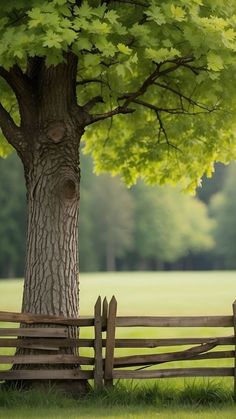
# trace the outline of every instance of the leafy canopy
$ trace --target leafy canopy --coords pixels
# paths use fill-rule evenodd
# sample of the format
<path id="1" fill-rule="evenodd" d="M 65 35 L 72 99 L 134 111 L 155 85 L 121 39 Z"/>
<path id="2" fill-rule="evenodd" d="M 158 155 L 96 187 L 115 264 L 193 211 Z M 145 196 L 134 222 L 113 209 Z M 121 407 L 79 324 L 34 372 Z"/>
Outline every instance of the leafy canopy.
<path id="1" fill-rule="evenodd" d="M 25 72 L 29 57 L 44 57 L 48 66 L 54 66 L 65 60 L 65 54 L 69 51 L 78 56 L 77 87 L 78 105 L 83 106 L 89 103 L 92 115 L 84 136 L 85 151 L 92 154 L 98 171 L 106 170 L 116 174 L 120 173 L 128 184 L 133 184 L 139 176 L 149 183 L 161 183 L 182 181 L 187 188 L 194 190 L 204 172 L 211 174 L 214 160 L 225 162 L 235 157 L 236 145 L 233 125 L 235 102 L 234 88 L 236 61 L 236 0 L 119 0 L 100 2 L 96 0 L 83 1 L 67 0 L 10 0 L 1 4 L 0 15 L 0 67 L 7 70 L 16 64 Z M 1 103 L 15 120 L 19 122 L 16 100 L 5 81 L 1 78 Z M 10 149 L 6 141 L 1 137 L 0 156 L 6 156 Z"/>

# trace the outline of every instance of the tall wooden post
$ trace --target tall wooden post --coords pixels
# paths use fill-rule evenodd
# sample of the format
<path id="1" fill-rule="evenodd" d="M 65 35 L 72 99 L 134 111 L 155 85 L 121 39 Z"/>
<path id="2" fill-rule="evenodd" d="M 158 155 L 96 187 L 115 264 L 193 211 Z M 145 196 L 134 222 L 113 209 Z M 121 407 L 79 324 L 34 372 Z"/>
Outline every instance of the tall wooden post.
<path id="1" fill-rule="evenodd" d="M 95 389 L 99 390 L 103 388 L 103 369 L 102 348 L 102 323 L 101 302 L 101 297 L 99 296 L 96 302 L 94 309 L 94 330 L 95 332 L 94 351 L 95 364 L 94 369 L 94 383 Z"/>
<path id="2" fill-rule="evenodd" d="M 108 308 L 108 304 L 106 296 L 103 300 L 102 313 L 102 331 L 106 331 L 107 329 L 107 324 Z"/>
<path id="3" fill-rule="evenodd" d="M 104 377 L 105 385 L 108 386 L 112 386 L 113 384 L 113 367 L 114 361 L 115 339 L 116 318 L 117 310 L 117 302 L 114 296 L 113 296 L 109 304 L 108 315 L 107 326 L 106 347 L 105 368 L 104 373 Z"/>
<path id="4" fill-rule="evenodd" d="M 234 398 L 236 401 L 236 301 L 234 301 L 233 306 L 233 318 L 234 328 L 235 344 L 234 342 L 235 346 L 235 354 L 234 371 Z"/>

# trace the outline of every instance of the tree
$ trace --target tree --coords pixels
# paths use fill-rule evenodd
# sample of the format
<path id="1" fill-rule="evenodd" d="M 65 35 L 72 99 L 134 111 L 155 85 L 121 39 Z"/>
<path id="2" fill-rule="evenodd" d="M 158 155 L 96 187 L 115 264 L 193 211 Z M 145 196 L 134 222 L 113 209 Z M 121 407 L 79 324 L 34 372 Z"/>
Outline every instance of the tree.
<path id="1" fill-rule="evenodd" d="M 236 208 L 235 180 L 236 170 L 236 165 L 232 164 L 228 169 L 225 184 L 223 191 L 219 193 L 214 195 L 211 202 L 211 211 L 212 215 L 216 222 L 214 231 L 215 235 L 216 245 L 216 252 L 220 258 L 223 258 L 225 268 L 230 269 L 236 269 L 236 251 L 235 247 L 236 237 L 236 222 L 235 218 Z"/>
<path id="2" fill-rule="evenodd" d="M 92 208 L 92 216 L 96 221 L 94 231 L 96 237 L 95 241 L 96 247 L 100 253 L 101 258 L 104 259 L 103 265 L 107 271 L 112 271 L 116 270 L 116 259 L 124 255 L 125 251 L 129 250 L 132 244 L 133 222 L 133 201 L 131 196 L 125 187 L 118 178 L 112 178 L 107 175 L 102 175 L 98 179 L 92 192 L 94 199 L 94 204 Z"/>
<path id="3" fill-rule="evenodd" d="M 81 193 L 82 199 L 80 209 L 80 213 L 81 221 L 79 231 L 79 239 L 83 244 L 80 250 L 80 270 L 104 270 L 111 271 L 116 270 L 117 259 L 122 257 L 126 251 L 131 248 L 133 237 L 133 198 L 131 194 L 120 180 L 119 178 L 113 178 L 108 175 L 102 175 L 98 177 L 94 175 L 87 175 L 85 179 L 81 178 Z M 81 163 L 84 171 L 91 174 L 92 170 L 91 159 L 82 155 Z"/>
<path id="4" fill-rule="evenodd" d="M 157 187 L 147 188 L 140 183 L 134 188 L 135 214 L 134 222 L 135 228 L 134 252 L 137 252 L 141 267 L 146 268 L 147 261 L 151 261 L 158 266 L 162 266 L 164 262 L 173 262 L 186 255 L 190 252 L 196 253 L 202 250 L 209 250 L 213 245 L 213 241 L 211 235 L 212 223 L 207 216 L 207 210 L 203 203 L 187 195 L 182 195 L 178 189 L 169 187 Z"/>
<path id="5" fill-rule="evenodd" d="M 214 160 L 224 161 L 231 158 L 235 148 L 234 131 L 230 129 L 234 103 L 234 89 L 227 88 L 228 80 L 234 84 L 235 72 L 235 2 L 218 0 L 164 1 L 122 0 L 118 1 L 42 0 L 12 0 L 1 5 L 0 18 L 0 70 L 1 86 L 0 125 L 3 135 L 1 142 L 1 154 L 6 155 L 13 146 L 24 165 L 28 203 L 28 221 L 27 254 L 23 303 L 22 309 L 29 312 L 59 314 L 73 317 L 78 315 L 78 291 L 77 230 L 80 175 L 79 166 L 79 148 L 82 137 L 85 142 L 86 151 L 92 153 L 98 170 L 106 170 L 119 174 L 130 184 L 140 176 L 150 183 L 182 181 L 191 190 L 205 171 L 210 171 Z"/>

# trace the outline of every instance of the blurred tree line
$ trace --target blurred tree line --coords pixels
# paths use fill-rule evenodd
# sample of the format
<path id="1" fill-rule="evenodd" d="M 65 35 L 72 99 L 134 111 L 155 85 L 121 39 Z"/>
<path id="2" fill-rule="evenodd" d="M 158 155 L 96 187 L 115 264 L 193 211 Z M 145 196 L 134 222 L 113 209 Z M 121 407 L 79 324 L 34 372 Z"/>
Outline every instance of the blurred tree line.
<path id="1" fill-rule="evenodd" d="M 81 203 L 80 216 L 80 271 L 180 269 L 236 269 L 236 195 L 234 191 L 234 180 L 236 173 L 236 165 L 233 164 L 227 168 L 222 165 L 217 165 L 215 175 L 211 180 L 205 179 L 195 198 L 182 193 L 176 188 L 155 186 L 149 187 L 140 182 L 133 188 L 127 189 L 118 178 L 112 178 L 108 175 L 97 176 L 93 174 L 91 159 L 82 155 Z M 21 164 L 16 156 L 12 155 L 8 160 L 0 159 L 0 277 L 23 276 L 25 252 L 24 246 L 26 231 L 26 195 Z"/>

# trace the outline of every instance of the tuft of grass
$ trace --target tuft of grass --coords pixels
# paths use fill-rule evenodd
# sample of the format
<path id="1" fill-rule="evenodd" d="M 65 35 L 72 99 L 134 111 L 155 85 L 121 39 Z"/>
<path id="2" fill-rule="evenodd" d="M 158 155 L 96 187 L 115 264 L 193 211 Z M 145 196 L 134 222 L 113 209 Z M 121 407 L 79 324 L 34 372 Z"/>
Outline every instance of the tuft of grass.
<path id="1" fill-rule="evenodd" d="M 183 388 L 175 387 L 168 383 L 155 382 L 154 384 L 139 384 L 132 381 L 124 383 L 119 382 L 112 388 L 104 389 L 99 392 L 92 390 L 84 398 L 79 401 L 80 404 L 86 405 L 107 406 L 105 407 L 118 406 L 152 406 L 162 408 L 168 407 L 199 406 L 233 405 L 234 404 L 233 393 L 221 382 L 206 380 L 202 382 L 198 382 L 194 381 L 190 383 L 186 382 Z"/>
<path id="2" fill-rule="evenodd" d="M 60 408 L 91 407 L 110 407 L 115 406 L 119 407 L 138 406 L 152 406 L 162 408 L 192 406 L 197 407 L 223 405 L 233 405 L 234 401 L 232 392 L 220 382 L 212 381 L 209 380 L 202 383 L 198 383 L 194 381 L 186 384 L 182 389 L 176 388 L 169 384 L 164 383 L 144 384 L 140 385 L 131 381 L 124 384 L 119 382 L 114 387 L 105 389 L 101 391 L 92 390 L 86 395 L 77 400 L 71 398 L 59 392 L 53 386 L 46 390 L 14 390 L 0 389 L 0 408 L 20 407 L 25 406 L 33 408 L 51 408 L 55 407 Z"/>
<path id="3" fill-rule="evenodd" d="M 57 407 L 61 408 L 70 407 L 77 407 L 76 400 L 75 400 L 66 396 L 57 390 L 55 390 L 53 386 L 46 390 L 40 389 L 23 390 L 5 389 L 6 388 L 0 389 L 0 408 L 4 408 L 19 407 L 26 406 L 30 408 L 46 408 Z"/>
<path id="4" fill-rule="evenodd" d="M 196 382 L 186 384 L 182 391 L 180 392 L 179 397 L 179 403 L 186 405 L 191 405 L 212 406 L 217 404 L 221 404 L 228 403 L 233 404 L 234 402 L 232 391 L 231 391 L 220 382 L 213 381 L 207 380 L 204 385 L 197 384 Z"/>
<path id="5" fill-rule="evenodd" d="M 137 384 L 131 381 L 124 383 L 119 382 L 113 387 L 99 392 L 92 390 L 86 395 L 77 400 L 64 395 L 53 387 L 47 390 L 12 390 L 0 389 L 0 418 L 4 419 L 8 417 L 12 419 L 40 419 L 44 417 L 51 419 L 84 419 L 95 419 L 99 418 L 120 419 L 126 418 L 133 419 L 153 418 L 180 419 L 211 419 L 220 418 L 234 419 L 236 415 L 236 409 L 231 392 L 221 382 L 209 381 L 202 383 L 195 382 L 185 385 L 182 389 L 162 382 L 156 382 L 152 384 Z"/>

